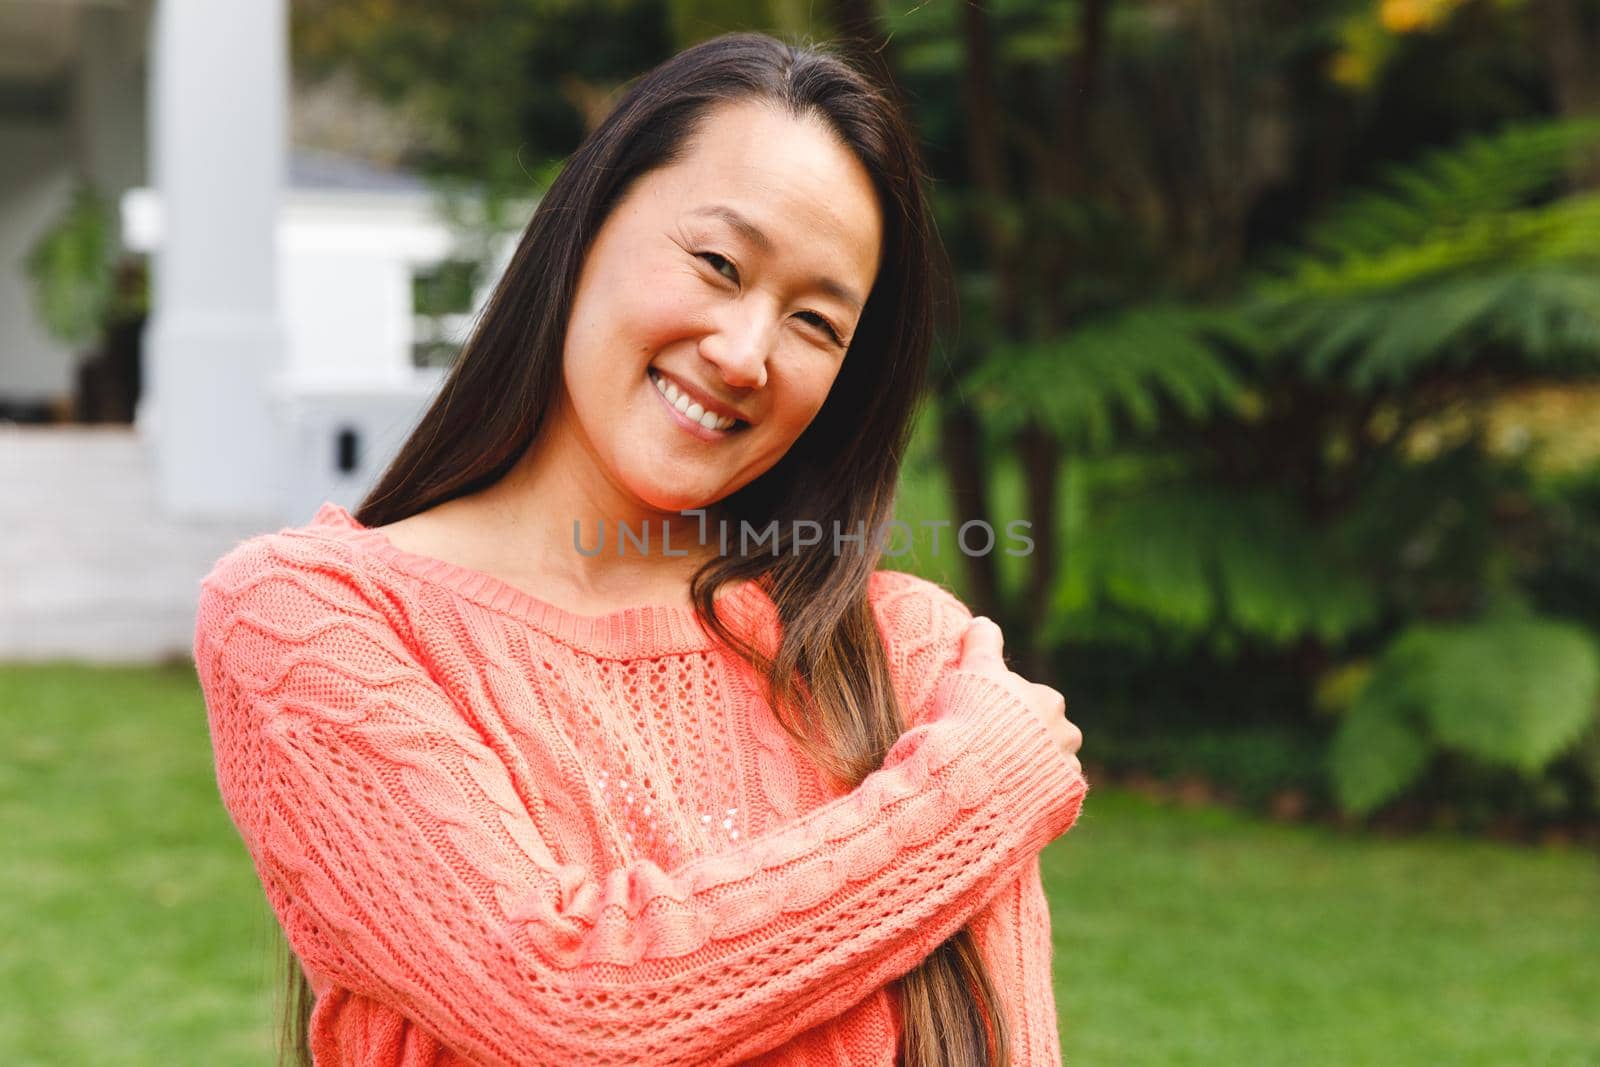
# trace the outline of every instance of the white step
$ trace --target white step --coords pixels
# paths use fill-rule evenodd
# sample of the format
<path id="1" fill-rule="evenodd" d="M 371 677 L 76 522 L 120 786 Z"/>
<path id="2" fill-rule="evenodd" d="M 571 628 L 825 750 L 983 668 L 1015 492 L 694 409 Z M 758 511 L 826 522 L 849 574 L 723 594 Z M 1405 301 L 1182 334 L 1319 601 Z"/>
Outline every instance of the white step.
<path id="1" fill-rule="evenodd" d="M 233 544 L 265 529 L 260 522 L 181 520 L 163 514 L 157 503 L 154 473 L 146 441 L 131 427 L 0 426 L 0 661 L 67 659 L 104 663 L 137 663 L 190 657 L 198 581 Z"/>

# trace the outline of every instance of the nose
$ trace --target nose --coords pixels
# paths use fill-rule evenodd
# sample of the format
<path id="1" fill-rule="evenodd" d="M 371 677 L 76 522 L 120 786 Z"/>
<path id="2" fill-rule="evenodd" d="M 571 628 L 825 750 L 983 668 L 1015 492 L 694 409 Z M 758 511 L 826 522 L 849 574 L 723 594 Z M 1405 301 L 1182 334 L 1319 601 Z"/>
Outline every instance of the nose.
<path id="1" fill-rule="evenodd" d="M 701 354 L 718 368 L 725 382 L 733 388 L 762 388 L 767 382 L 767 365 L 775 339 L 776 324 L 767 316 L 750 306 L 741 310 L 735 307 L 728 310 L 717 328 L 702 338 L 699 346 Z"/>

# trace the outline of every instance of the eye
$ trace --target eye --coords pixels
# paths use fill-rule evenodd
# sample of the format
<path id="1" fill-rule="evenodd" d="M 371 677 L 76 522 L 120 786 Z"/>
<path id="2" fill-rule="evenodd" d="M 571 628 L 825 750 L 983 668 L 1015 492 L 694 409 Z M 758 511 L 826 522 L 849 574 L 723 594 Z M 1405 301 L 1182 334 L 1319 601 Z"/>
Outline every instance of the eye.
<path id="1" fill-rule="evenodd" d="M 732 262 L 725 257 L 715 252 L 706 251 L 695 253 L 699 257 L 706 260 L 718 273 L 722 273 L 722 265 L 728 267 L 732 272 L 731 276 L 724 274 L 731 281 L 737 284 L 739 280 L 737 269 Z"/>
<path id="2" fill-rule="evenodd" d="M 843 348 L 843 343 L 837 330 L 825 319 L 817 313 L 808 311 L 799 313 L 805 316 L 810 316 L 815 323 L 824 330 L 835 344 Z"/>

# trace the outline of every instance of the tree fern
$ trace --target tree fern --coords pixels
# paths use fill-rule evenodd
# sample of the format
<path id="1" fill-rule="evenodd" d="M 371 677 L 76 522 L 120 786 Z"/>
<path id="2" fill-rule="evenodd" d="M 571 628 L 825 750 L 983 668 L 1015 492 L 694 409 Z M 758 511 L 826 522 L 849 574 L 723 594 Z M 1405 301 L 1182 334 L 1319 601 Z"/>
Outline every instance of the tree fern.
<path id="1" fill-rule="evenodd" d="M 1517 614 L 1503 614 L 1467 624 L 1417 624 L 1397 637 L 1383 652 L 1372 677 L 1348 713 L 1335 740 L 1331 764 L 1336 793 L 1347 810 L 1363 814 L 1395 797 L 1409 785 L 1427 762 L 1419 753 L 1445 748 L 1531 775 L 1572 746 L 1593 726 L 1600 703 L 1600 653 L 1590 632 L 1567 622 Z"/>
<path id="2" fill-rule="evenodd" d="M 1600 194 L 1548 199 L 1575 153 L 1600 145 L 1600 122 L 1586 121 L 1516 127 L 1426 157 L 1423 162 L 1391 172 L 1386 188 L 1351 200 L 1313 229 L 1302 252 L 1277 257 L 1273 269 L 1257 277 L 1247 306 L 1279 349 L 1296 356 L 1315 374 L 1344 376 L 1356 387 L 1395 386 L 1437 366 L 1506 360 L 1543 371 L 1600 371 Z"/>
<path id="3" fill-rule="evenodd" d="M 1434 367 L 1469 365 L 1484 357 L 1511 354 L 1530 371 L 1578 373 L 1600 371 L 1600 269 L 1578 264 L 1553 264 L 1523 267 L 1512 265 L 1400 288 L 1299 304 L 1279 316 L 1283 347 L 1298 354 L 1312 374 L 1343 377 L 1358 388 L 1400 384 Z"/>
<path id="4" fill-rule="evenodd" d="M 1431 151 L 1415 163 L 1389 168 L 1375 189 L 1354 194 L 1307 231 L 1304 255 L 1291 254 L 1280 258 L 1275 274 L 1293 273 L 1295 267 L 1306 262 L 1342 262 L 1412 244 L 1473 219 L 1498 216 L 1520 206 L 1559 183 L 1575 155 L 1592 150 L 1600 143 L 1600 119 L 1515 124 L 1495 133 L 1472 138 L 1459 145 Z"/>
<path id="5" fill-rule="evenodd" d="M 1410 706 L 1395 689 L 1375 679 L 1345 716 L 1328 755 L 1335 797 L 1341 809 L 1358 816 L 1370 813 L 1411 786 L 1427 767 L 1433 752 Z"/>
<path id="6" fill-rule="evenodd" d="M 1077 543 L 1078 557 L 1063 576 L 1057 603 L 1064 610 L 1083 609 L 1086 590 L 1155 621 L 1190 630 L 1225 628 L 1277 644 L 1308 634 L 1333 642 L 1374 620 L 1378 609 L 1377 592 L 1359 572 L 1342 564 L 1331 540 L 1298 515 L 1289 503 L 1268 492 L 1243 493 L 1200 486 L 1157 486 L 1136 495 L 1105 503 Z"/>
<path id="7" fill-rule="evenodd" d="M 1070 446 L 1103 447 L 1117 438 L 1119 429 L 1147 432 L 1158 428 L 1162 412 L 1170 408 L 1196 420 L 1232 402 L 1239 393 L 1240 379 L 1223 354 L 1229 349 L 1248 351 L 1258 343 L 1248 321 L 1224 312 L 1164 305 L 1115 313 L 1055 339 L 999 345 L 962 383 L 997 431 L 1008 434 L 1032 419 L 1052 429 Z"/>

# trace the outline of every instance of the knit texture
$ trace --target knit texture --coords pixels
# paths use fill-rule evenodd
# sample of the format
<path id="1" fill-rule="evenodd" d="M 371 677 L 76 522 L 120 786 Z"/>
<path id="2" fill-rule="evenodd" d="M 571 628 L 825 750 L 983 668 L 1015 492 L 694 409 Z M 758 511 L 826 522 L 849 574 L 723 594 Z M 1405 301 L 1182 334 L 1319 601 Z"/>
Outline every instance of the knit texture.
<path id="1" fill-rule="evenodd" d="M 894 982 L 970 922 L 1006 1007 L 1020 1067 L 1060 1064 L 1049 920 L 1037 854 L 1076 822 L 1088 786 L 1032 711 L 994 679 L 956 667 L 969 611 L 942 586 L 896 571 L 875 572 L 868 590 L 908 726 L 877 771 L 842 796 L 778 724 L 751 669 L 683 608 L 649 604 L 591 617 L 563 611 L 489 575 L 402 549 L 331 502 L 306 525 L 241 541 L 201 581 L 194 647 L 222 799 L 253 861 L 270 905 L 318 995 L 310 1035 L 317 1065 L 610 1064 L 893 1065 L 900 1025 Z M 719 613 L 772 649 L 780 632 L 775 605 L 757 584 L 741 582 L 718 599 Z"/>

